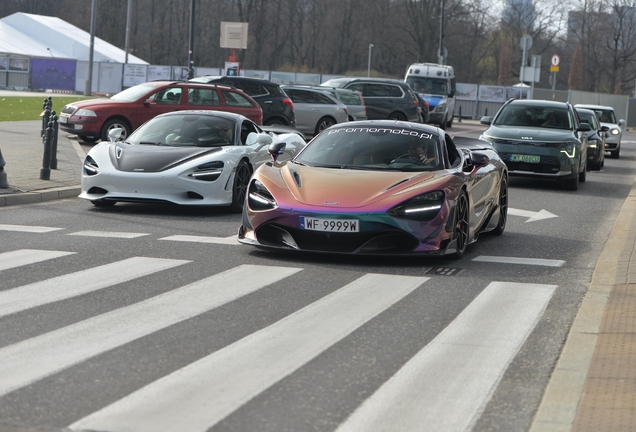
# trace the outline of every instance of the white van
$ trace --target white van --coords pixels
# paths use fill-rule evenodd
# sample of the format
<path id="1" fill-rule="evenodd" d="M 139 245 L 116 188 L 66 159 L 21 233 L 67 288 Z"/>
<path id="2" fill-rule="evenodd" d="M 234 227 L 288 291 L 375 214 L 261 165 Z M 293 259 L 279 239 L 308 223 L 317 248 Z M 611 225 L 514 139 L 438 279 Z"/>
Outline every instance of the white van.
<path id="1" fill-rule="evenodd" d="M 428 63 L 415 63 L 408 67 L 404 81 L 410 85 L 413 90 L 420 94 L 429 103 L 430 118 L 429 123 L 437 124 L 443 129 L 452 127 L 454 115 L 456 87 L 456 81 L 453 66 Z"/>

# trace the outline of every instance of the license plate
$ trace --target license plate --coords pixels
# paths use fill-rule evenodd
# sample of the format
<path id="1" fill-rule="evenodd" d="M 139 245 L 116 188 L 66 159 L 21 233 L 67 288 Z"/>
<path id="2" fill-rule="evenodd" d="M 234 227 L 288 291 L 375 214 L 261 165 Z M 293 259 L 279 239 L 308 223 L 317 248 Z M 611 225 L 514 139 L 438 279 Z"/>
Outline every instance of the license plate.
<path id="1" fill-rule="evenodd" d="M 359 232 L 359 221 L 354 219 L 331 219 L 315 218 L 300 216 L 300 227 L 303 229 L 319 231 L 336 232 Z"/>
<path id="2" fill-rule="evenodd" d="M 61 116 L 59 117 L 58 118 L 58 122 L 61 123 L 66 123 L 68 122 L 68 118 L 67 117 L 63 117 Z"/>
<path id="3" fill-rule="evenodd" d="M 513 162 L 539 163 L 540 161 L 540 156 L 532 155 L 528 155 L 512 154 L 510 156 L 510 160 Z"/>

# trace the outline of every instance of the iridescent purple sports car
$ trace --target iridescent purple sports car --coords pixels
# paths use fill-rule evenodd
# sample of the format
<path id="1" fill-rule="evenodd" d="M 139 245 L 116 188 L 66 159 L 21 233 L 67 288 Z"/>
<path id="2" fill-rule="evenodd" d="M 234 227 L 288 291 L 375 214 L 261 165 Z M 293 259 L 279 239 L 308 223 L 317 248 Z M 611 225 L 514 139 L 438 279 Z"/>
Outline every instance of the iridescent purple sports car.
<path id="1" fill-rule="evenodd" d="M 508 176 L 506 167 L 490 144 L 476 139 L 451 137 L 442 130 L 428 125 L 397 121 L 384 120 L 352 122 L 337 125 L 323 131 L 290 161 L 278 163 L 275 157 L 284 150 L 284 143 L 272 144 L 269 149 L 274 161 L 262 165 L 253 175 L 249 183 L 238 240 L 242 243 L 264 248 L 331 253 L 379 255 L 449 254 L 456 258 L 462 257 L 468 244 L 474 243 L 481 232 L 503 233 L 506 223 L 508 199 Z"/>

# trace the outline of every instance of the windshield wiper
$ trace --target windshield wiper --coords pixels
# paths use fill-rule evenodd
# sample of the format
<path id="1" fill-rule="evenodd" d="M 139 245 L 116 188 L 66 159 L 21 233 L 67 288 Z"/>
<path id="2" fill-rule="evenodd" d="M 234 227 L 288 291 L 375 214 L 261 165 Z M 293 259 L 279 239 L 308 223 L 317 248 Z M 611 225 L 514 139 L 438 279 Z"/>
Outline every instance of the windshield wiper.
<path id="1" fill-rule="evenodd" d="M 143 141 L 138 142 L 139 145 L 154 145 L 156 146 L 163 145 L 163 143 L 159 142 Z"/>

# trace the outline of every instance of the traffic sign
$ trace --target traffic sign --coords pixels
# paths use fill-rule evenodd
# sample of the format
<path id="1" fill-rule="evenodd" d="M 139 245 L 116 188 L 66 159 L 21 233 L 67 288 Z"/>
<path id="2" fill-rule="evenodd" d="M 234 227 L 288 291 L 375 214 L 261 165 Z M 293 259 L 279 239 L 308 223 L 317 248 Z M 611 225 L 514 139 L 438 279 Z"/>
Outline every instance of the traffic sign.
<path id="1" fill-rule="evenodd" d="M 551 57 L 551 64 L 552 66 L 556 66 L 558 67 L 560 63 L 560 59 L 559 55 L 555 54 Z"/>

